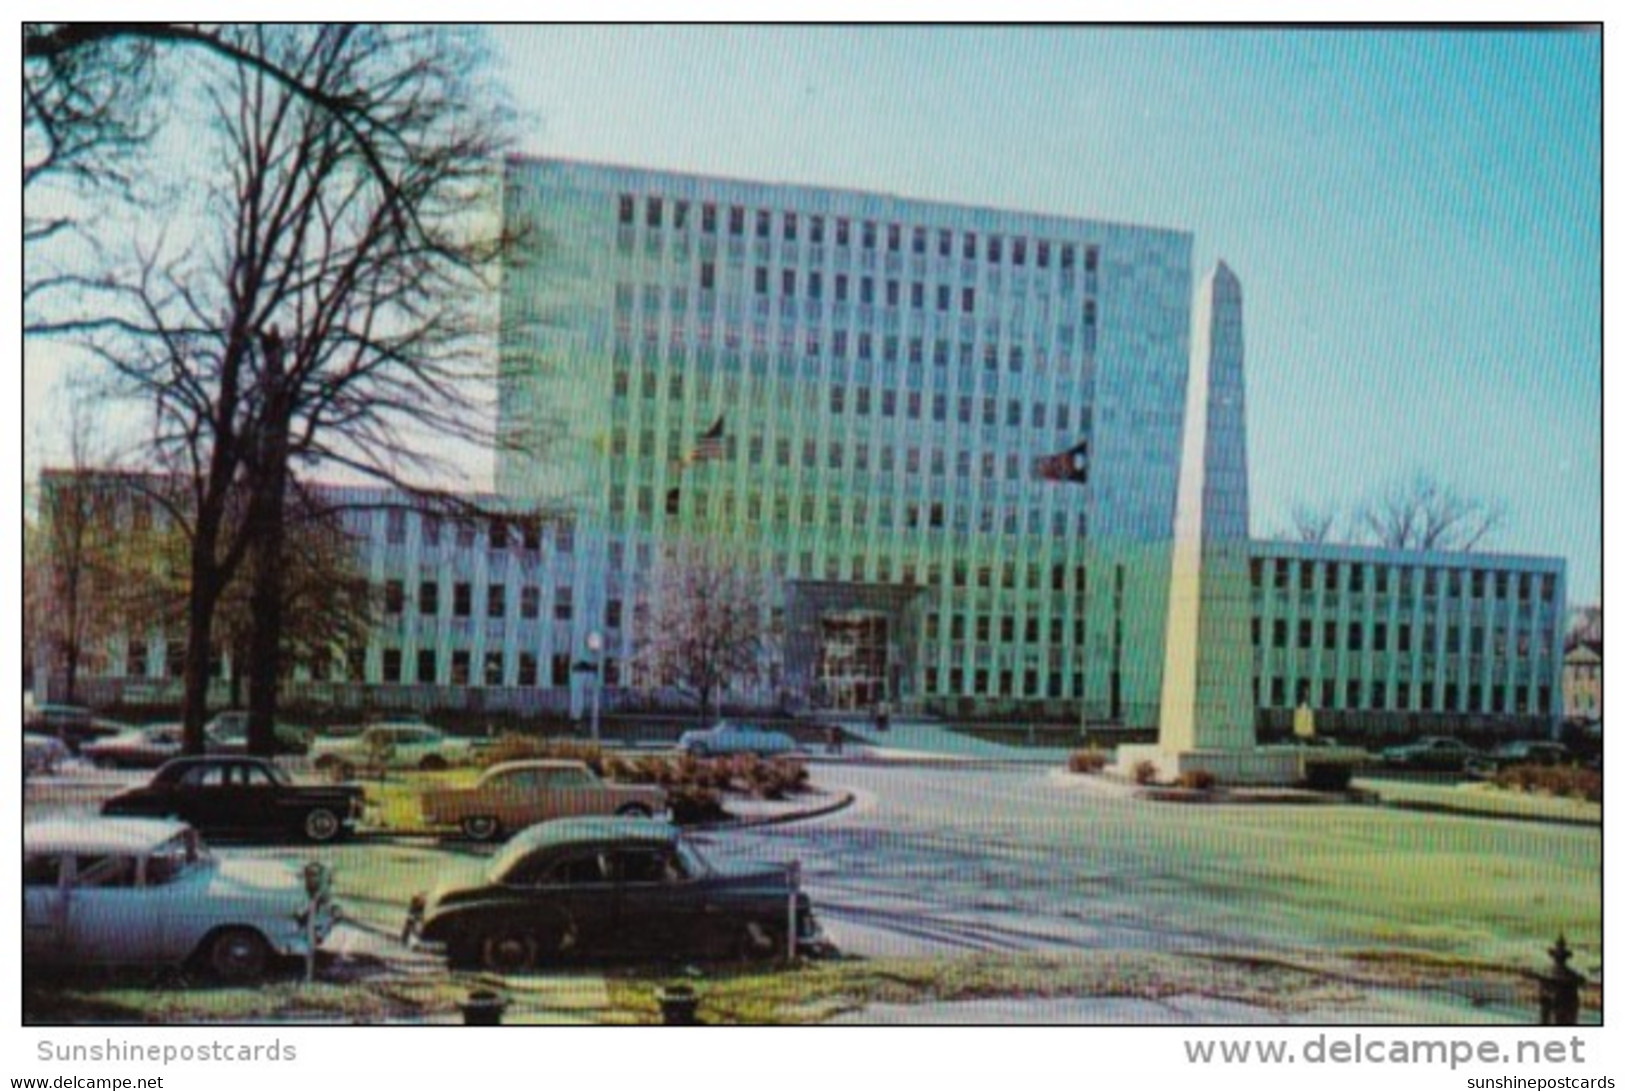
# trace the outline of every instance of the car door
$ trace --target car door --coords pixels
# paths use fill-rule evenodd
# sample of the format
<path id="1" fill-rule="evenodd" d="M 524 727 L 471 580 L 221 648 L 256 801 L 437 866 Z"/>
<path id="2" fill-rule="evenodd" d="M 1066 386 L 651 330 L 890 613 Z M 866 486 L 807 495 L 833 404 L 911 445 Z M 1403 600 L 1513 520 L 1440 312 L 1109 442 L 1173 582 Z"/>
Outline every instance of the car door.
<path id="1" fill-rule="evenodd" d="M 506 770 L 500 777 L 494 778 L 479 789 L 483 797 L 482 803 L 489 805 L 505 830 L 517 831 L 551 816 L 547 811 L 543 797 L 545 786 L 540 779 L 542 771 L 528 768 Z"/>
<path id="2" fill-rule="evenodd" d="M 144 888 L 139 885 L 139 857 L 124 853 L 81 854 L 74 857 L 74 870 L 66 888 L 66 948 L 74 962 L 81 965 L 147 963 L 159 960 L 163 914 L 155 912 Z"/>
<path id="3" fill-rule="evenodd" d="M 615 878 L 618 899 L 617 940 L 627 954 L 654 959 L 701 957 L 710 952 L 713 927 L 724 923 L 713 920 L 703 884 L 687 874 L 680 858 L 669 845 L 639 845 L 616 848 L 610 854 L 611 871 Z"/>
<path id="4" fill-rule="evenodd" d="M 583 846 L 550 859 L 534 875 L 520 878 L 528 923 L 535 928 L 546 949 L 537 952 L 543 960 L 551 958 L 574 959 L 617 954 L 616 931 L 616 897 L 606 853 L 597 847 Z"/>
<path id="5" fill-rule="evenodd" d="M 578 768 L 545 769 L 549 817 L 567 817 L 609 813 L 601 786 L 588 770 Z"/>
<path id="6" fill-rule="evenodd" d="M 65 885 L 64 858 L 58 854 L 28 854 L 24 861 L 24 959 L 44 964 L 60 961 L 65 952 L 67 905 L 67 893 Z"/>
<path id="7" fill-rule="evenodd" d="M 230 828 L 246 834 L 263 835 L 282 832 L 290 828 L 293 818 L 291 811 L 285 812 L 280 802 L 282 790 L 272 777 L 268 768 L 259 762 L 236 762 L 229 770 L 221 809 Z"/>

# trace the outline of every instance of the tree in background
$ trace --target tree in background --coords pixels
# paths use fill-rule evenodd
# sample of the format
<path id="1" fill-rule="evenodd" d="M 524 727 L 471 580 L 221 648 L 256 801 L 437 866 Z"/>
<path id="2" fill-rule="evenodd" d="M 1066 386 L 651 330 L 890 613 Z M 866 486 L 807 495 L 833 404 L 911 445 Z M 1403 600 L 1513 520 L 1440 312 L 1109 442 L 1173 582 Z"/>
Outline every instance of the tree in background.
<path id="1" fill-rule="evenodd" d="M 80 319 L 52 325 L 59 332 L 76 331 L 113 377 L 115 389 L 149 413 L 155 468 L 189 485 L 171 511 L 190 542 L 183 713 L 188 750 L 201 750 L 215 616 L 227 587 L 252 554 L 256 594 L 252 658 L 270 687 L 250 692 L 250 749 L 270 750 L 284 598 L 282 508 L 292 468 L 340 468 L 399 488 L 442 465 L 433 452 L 448 440 L 489 445 L 493 440 L 478 398 L 491 376 L 485 354 L 494 317 L 488 302 L 496 260 L 506 246 L 494 216 L 501 115 L 487 86 L 476 34 L 453 27 L 318 26 L 215 27 L 212 42 L 240 63 L 204 87 L 213 119 L 199 154 L 218 147 L 221 165 L 207 179 L 209 216 L 185 242 L 150 244 L 117 276 L 86 278 Z"/>
<path id="2" fill-rule="evenodd" d="M 1505 522 L 1505 508 L 1500 502 L 1467 494 L 1419 470 L 1409 476 L 1393 480 L 1347 511 L 1337 503 L 1314 504 L 1300 503 L 1293 507 L 1287 539 L 1306 542 L 1373 545 L 1394 550 L 1474 552 L 1490 542 Z"/>
<path id="3" fill-rule="evenodd" d="M 690 544 L 671 547 L 660 561 L 652 581 L 648 611 L 637 611 L 645 620 L 636 633 L 638 666 L 643 677 L 659 686 L 671 687 L 695 700 L 703 715 L 714 707 L 720 715 L 722 697 L 731 687 L 764 679 L 777 641 L 764 616 L 766 598 L 764 582 L 753 565 L 714 544 Z"/>

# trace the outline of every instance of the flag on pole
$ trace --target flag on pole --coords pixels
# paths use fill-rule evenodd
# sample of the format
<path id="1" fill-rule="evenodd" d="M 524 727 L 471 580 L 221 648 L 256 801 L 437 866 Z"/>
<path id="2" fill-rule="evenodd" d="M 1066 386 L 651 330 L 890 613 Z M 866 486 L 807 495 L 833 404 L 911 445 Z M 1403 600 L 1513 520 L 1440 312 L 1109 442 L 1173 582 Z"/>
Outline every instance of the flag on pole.
<path id="1" fill-rule="evenodd" d="M 1035 459 L 1032 466 L 1034 476 L 1041 480 L 1085 484 L 1088 480 L 1088 440 L 1083 440 L 1063 451 Z"/>
<path id="2" fill-rule="evenodd" d="M 725 414 L 719 416 L 710 428 L 699 436 L 695 447 L 683 460 L 684 466 L 703 461 L 721 459 L 725 453 L 724 434 Z"/>

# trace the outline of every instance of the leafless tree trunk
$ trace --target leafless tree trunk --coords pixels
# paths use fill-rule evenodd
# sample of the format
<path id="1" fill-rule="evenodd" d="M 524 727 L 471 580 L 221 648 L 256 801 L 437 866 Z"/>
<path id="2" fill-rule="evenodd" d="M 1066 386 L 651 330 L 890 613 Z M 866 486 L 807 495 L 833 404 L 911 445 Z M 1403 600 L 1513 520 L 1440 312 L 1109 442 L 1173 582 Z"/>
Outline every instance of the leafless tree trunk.
<path id="1" fill-rule="evenodd" d="M 225 28 L 218 33 L 232 50 L 264 61 L 237 66 L 230 88 L 210 91 L 226 161 L 211 201 L 224 213 L 215 242 L 176 255 L 148 254 L 134 277 L 113 285 L 120 309 L 86 317 L 89 342 L 129 395 L 152 407 L 156 459 L 193 484 L 185 514 L 192 549 L 184 714 L 189 749 L 201 748 L 215 613 L 225 589 L 281 505 L 286 469 L 337 466 L 398 487 L 441 466 L 431 448 L 448 439 L 487 444 L 494 440 L 479 398 L 492 377 L 485 357 L 490 279 L 505 242 L 494 222 L 498 122 L 479 83 L 479 56 L 472 35 L 448 28 L 319 25 Z M 261 722 L 274 707 L 277 672 L 259 661 L 251 673 L 272 689 L 251 698 Z M 366 101 L 365 131 L 323 104 L 358 96 Z M 255 616 L 268 630 L 255 649 L 275 648 L 276 610 Z M 276 565 L 260 550 L 262 579 L 273 581 Z M 267 351 L 266 333 L 281 328 L 280 352 Z M 285 438 L 286 459 L 263 457 Z"/>
<path id="2" fill-rule="evenodd" d="M 1298 504 L 1293 507 L 1291 515 L 1292 523 L 1291 535 L 1294 540 L 1311 543 L 1325 543 L 1335 540 L 1337 523 L 1339 518 L 1337 509 L 1331 506 L 1317 507 L 1305 504 Z"/>

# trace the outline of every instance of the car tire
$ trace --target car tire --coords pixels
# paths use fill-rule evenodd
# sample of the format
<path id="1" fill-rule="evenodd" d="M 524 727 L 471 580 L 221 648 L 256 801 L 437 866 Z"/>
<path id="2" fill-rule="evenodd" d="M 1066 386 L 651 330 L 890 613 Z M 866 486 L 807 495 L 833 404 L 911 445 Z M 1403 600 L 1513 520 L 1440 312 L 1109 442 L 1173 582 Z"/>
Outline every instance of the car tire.
<path id="1" fill-rule="evenodd" d="M 301 830 L 306 840 L 312 843 L 327 843 L 338 839 L 344 830 L 341 818 L 329 807 L 316 807 L 306 812 L 301 823 Z"/>
<path id="2" fill-rule="evenodd" d="M 501 824 L 495 817 L 483 815 L 464 817 L 460 823 L 461 831 L 468 840 L 478 842 L 485 842 L 497 839 L 501 833 Z"/>
<path id="3" fill-rule="evenodd" d="M 419 770 L 427 772 L 437 772 L 445 770 L 450 767 L 446 759 L 436 754 L 430 754 L 422 758 L 418 764 Z"/>
<path id="4" fill-rule="evenodd" d="M 615 812 L 617 816 L 632 818 L 648 819 L 652 817 L 652 811 L 645 805 L 638 803 L 631 803 L 622 806 Z"/>
<path id="5" fill-rule="evenodd" d="M 535 938 L 526 932 L 499 930 L 485 935 L 480 942 L 480 961 L 482 966 L 489 971 L 501 973 L 523 972 L 532 969 L 536 965 L 537 946 Z"/>
<path id="6" fill-rule="evenodd" d="M 224 984 L 246 984 L 263 978 L 271 960 L 272 952 L 269 944 L 260 933 L 250 928 L 236 927 L 219 930 L 206 940 L 203 952 L 204 963 L 214 978 Z"/>

